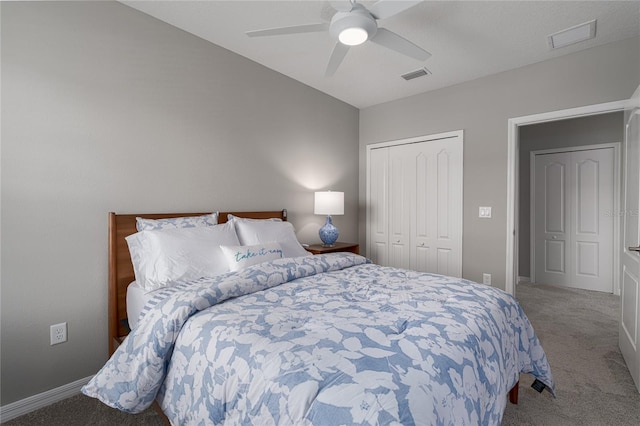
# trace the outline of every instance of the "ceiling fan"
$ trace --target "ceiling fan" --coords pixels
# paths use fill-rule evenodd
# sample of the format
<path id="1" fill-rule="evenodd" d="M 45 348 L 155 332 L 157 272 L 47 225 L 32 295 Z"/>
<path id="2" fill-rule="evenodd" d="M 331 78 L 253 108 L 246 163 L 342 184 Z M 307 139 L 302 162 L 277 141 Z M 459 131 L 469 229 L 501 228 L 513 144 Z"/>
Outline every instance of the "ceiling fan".
<path id="1" fill-rule="evenodd" d="M 368 9 L 354 0 L 338 0 L 329 2 L 336 11 L 330 23 L 317 23 L 260 30 L 245 32 L 250 37 L 257 37 L 294 34 L 313 32 L 329 31 L 332 36 L 338 39 L 331 55 L 324 76 L 332 76 L 342 62 L 350 47 L 361 44 L 368 40 L 384 47 L 415 59 L 423 61 L 429 58 L 431 54 L 425 50 L 395 33 L 384 28 L 378 27 L 377 21 L 393 16 L 423 1 L 421 0 L 404 1 L 390 0 L 379 0 Z"/>

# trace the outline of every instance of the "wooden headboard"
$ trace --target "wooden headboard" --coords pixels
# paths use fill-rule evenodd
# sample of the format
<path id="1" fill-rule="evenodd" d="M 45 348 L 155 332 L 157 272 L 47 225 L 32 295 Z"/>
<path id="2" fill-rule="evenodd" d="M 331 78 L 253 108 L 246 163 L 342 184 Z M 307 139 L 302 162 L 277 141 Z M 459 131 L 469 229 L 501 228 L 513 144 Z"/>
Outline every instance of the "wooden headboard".
<path id="1" fill-rule="evenodd" d="M 111 212 L 109 216 L 109 280 L 108 284 L 109 290 L 108 298 L 109 302 L 108 308 L 109 334 L 109 354 L 112 354 L 129 332 L 126 304 L 126 296 L 127 286 L 135 279 L 129 250 L 125 238 L 137 232 L 136 225 L 136 217 L 142 217 L 152 219 L 157 219 L 188 216 L 197 216 L 211 213 L 212 212 L 198 213 L 137 214 L 118 214 Z M 239 212 L 219 212 L 218 223 L 226 223 L 228 213 L 239 217 L 259 219 L 278 218 L 287 221 L 287 211 L 286 209 L 279 211 Z"/>

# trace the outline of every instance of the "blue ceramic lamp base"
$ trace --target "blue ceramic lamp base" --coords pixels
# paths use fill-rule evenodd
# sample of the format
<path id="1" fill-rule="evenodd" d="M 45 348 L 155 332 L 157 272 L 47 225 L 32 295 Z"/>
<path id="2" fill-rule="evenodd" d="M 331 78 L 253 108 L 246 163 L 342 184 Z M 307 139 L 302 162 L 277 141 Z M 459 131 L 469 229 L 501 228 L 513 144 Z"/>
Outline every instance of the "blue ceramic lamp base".
<path id="1" fill-rule="evenodd" d="M 319 231 L 319 235 L 324 247 L 333 247 L 338 238 L 339 232 L 337 228 L 332 224 L 332 219 L 329 214 L 327 217 L 326 223 L 321 227 Z"/>

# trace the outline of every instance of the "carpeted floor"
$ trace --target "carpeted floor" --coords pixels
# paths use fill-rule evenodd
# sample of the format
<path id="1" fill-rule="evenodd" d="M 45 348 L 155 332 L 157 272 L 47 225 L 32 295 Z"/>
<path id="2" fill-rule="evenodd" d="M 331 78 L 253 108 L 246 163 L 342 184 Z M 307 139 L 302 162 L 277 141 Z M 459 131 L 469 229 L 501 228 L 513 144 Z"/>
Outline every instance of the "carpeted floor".
<path id="1" fill-rule="evenodd" d="M 521 284 L 517 286 L 516 295 L 540 339 L 550 362 L 557 386 L 557 399 L 551 398 L 547 392 L 540 394 L 529 387 L 533 379 L 521 375 L 520 402 L 516 407 L 508 404 L 503 421 L 504 425 L 640 425 L 640 396 L 635 387 L 618 347 L 618 331 L 619 297 L 592 291 L 566 289 L 543 285 Z"/>
<path id="2" fill-rule="evenodd" d="M 517 288 L 517 297 L 533 325 L 547 353 L 557 385 L 557 398 L 553 399 L 547 391 L 541 394 L 529 387 L 534 380 L 529 376 L 521 376 L 518 405 L 507 404 L 503 425 L 582 425 L 640 425 L 640 397 L 627 370 L 618 348 L 618 321 L 619 297 L 596 292 L 558 288 L 540 285 L 520 284 Z M 90 398 L 79 395 L 2 424 L 9 426 L 38 425 L 63 425 L 68 426 L 105 425 L 163 425 L 161 418 L 151 409 L 139 415 L 128 415 L 109 408 Z"/>

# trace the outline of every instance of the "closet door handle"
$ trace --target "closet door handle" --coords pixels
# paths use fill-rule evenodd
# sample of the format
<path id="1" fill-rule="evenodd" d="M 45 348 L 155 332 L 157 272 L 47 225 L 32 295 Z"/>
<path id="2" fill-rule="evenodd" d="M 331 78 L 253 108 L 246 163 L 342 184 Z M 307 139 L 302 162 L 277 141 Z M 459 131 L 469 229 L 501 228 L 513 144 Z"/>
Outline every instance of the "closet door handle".
<path id="1" fill-rule="evenodd" d="M 640 252 L 640 246 L 636 247 L 628 247 L 628 249 L 629 251 Z"/>

